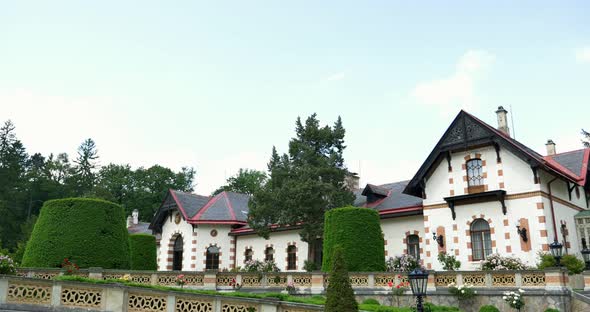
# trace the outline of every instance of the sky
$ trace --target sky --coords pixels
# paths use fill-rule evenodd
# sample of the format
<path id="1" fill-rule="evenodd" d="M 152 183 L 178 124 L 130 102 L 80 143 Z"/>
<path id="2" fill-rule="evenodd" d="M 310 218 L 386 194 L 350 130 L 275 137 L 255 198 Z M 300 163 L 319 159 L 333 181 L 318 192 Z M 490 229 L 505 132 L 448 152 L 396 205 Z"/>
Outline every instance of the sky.
<path id="1" fill-rule="evenodd" d="M 510 110 L 514 123 L 513 133 L 519 140 L 544 155 L 547 138 L 555 140 L 558 152 L 582 148 L 580 130 L 590 128 L 590 3 L 586 1 L 444 1 L 144 1 L 0 1 L 0 122 L 11 119 L 28 152 L 75 154 L 80 143 L 88 137 L 96 140 L 101 164 L 128 163 L 135 167 L 158 164 L 178 170 L 185 165 L 196 169 L 195 193 L 208 194 L 241 168 L 265 170 L 273 146 L 285 153 L 298 116 L 305 118 L 315 112 L 323 124 L 333 124 L 340 115 L 347 132 L 345 158 L 349 170 L 360 173 L 361 185 L 410 179 L 461 108 L 496 126 L 495 110 L 501 105 Z"/>

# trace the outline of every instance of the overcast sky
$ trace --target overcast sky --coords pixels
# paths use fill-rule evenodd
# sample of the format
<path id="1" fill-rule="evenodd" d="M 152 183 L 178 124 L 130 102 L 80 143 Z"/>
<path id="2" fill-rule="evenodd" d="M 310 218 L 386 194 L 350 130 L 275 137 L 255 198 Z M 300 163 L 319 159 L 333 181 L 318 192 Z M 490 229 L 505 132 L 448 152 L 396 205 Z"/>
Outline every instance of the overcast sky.
<path id="1" fill-rule="evenodd" d="M 495 111 L 499 105 L 512 108 L 517 139 L 544 154 L 546 139 L 555 140 L 559 152 L 581 148 L 579 130 L 590 127 L 590 6 L 587 1 L 497 1 L 481 4 L 466 1 L 411 3 L 407 1 L 253 1 L 102 1 L 3 1 L 0 7 L 0 121 L 12 119 L 29 153 L 74 153 L 78 145 L 89 136 L 97 142 L 101 164 L 128 163 L 135 167 L 159 164 L 176 169 L 186 165 L 196 168 L 196 193 L 209 194 L 240 168 L 265 169 L 273 145 L 285 153 L 297 116 L 305 117 L 316 111 L 321 122 L 331 124 L 341 115 L 347 132 L 345 158 L 349 169 L 361 173 L 361 183 L 384 183 L 411 178 L 456 114 L 463 108 L 495 126 Z"/>

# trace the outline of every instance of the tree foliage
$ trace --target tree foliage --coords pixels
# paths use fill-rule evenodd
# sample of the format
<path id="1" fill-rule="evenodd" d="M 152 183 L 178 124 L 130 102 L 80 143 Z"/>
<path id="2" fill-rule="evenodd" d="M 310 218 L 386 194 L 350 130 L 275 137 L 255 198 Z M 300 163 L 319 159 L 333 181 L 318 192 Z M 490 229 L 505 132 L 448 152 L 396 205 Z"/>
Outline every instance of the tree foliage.
<path id="1" fill-rule="evenodd" d="M 71 198 L 47 201 L 41 210 L 38 221 L 34 228 L 24 254 L 22 264 L 28 267 L 59 267 L 65 257 L 82 268 L 93 267 L 98 267 L 114 269 L 129 269 L 129 244 L 124 212 L 121 206 L 104 200 L 83 198 Z"/>
<path id="2" fill-rule="evenodd" d="M 115 202 L 124 206 L 127 215 L 137 208 L 140 212 L 140 218 L 145 221 L 150 220 L 155 210 L 161 203 L 169 188 L 185 191 L 192 191 L 195 173 L 192 168 L 183 168 L 179 172 L 157 165 L 147 168 L 140 167 L 134 170 L 127 164 L 110 164 L 99 168 L 97 161 L 99 156 L 96 143 L 91 139 L 85 140 L 79 147 L 77 157 L 72 161 L 66 153 L 43 155 L 39 153 L 28 154 L 23 144 L 17 137 L 14 124 L 9 120 L 0 127 L 0 217 L 0 237 L 3 242 L 3 247 L 13 253 L 13 258 L 18 262 L 21 257 L 35 220 L 44 202 L 53 199 L 82 196 L 96 197 Z"/>
<path id="3" fill-rule="evenodd" d="M 314 114 L 306 119 L 304 125 L 299 117 L 296 122 L 296 136 L 289 141 L 289 153 L 280 156 L 274 147 L 268 167 L 270 174 L 269 180 L 253 197 L 250 202 L 249 223 L 261 236 L 268 237 L 271 225 L 285 226 L 290 225 L 300 225 L 302 229 L 300 234 L 303 241 L 311 243 L 323 235 L 324 212 L 334 208 L 353 204 L 354 196 L 345 186 L 345 177 L 348 171 L 344 165 L 343 152 L 345 148 L 344 141 L 345 130 L 339 117 L 333 127 L 327 126 L 321 127 L 315 113 Z"/>
<path id="4" fill-rule="evenodd" d="M 322 271 L 328 271 L 332 265 L 332 251 L 338 246 L 342 248 L 342 255 L 345 260 L 348 270 L 352 272 L 366 272 L 385 271 L 384 239 L 380 224 L 380 219 L 378 213 L 373 209 L 353 207 L 346 207 L 331 210 L 325 213 L 323 255 Z"/>
<path id="5" fill-rule="evenodd" d="M 146 234 L 134 234 L 129 236 L 130 262 L 130 270 L 157 270 L 157 255 L 156 240 L 154 236 Z"/>
<path id="6" fill-rule="evenodd" d="M 590 132 L 588 132 L 583 129 L 582 129 L 581 133 L 583 137 L 582 142 L 585 148 L 590 148 Z"/>
<path id="7" fill-rule="evenodd" d="M 358 304 L 355 299 L 354 293 L 350 283 L 345 258 L 343 254 L 343 248 L 337 246 L 333 251 L 332 257 L 333 259 L 329 279 L 329 283 L 327 289 L 327 297 L 324 312 L 354 312 L 358 311 Z"/>
<path id="8" fill-rule="evenodd" d="M 224 191 L 228 191 L 245 194 L 252 195 L 260 190 L 265 183 L 268 177 L 264 172 L 256 170 L 250 169 L 242 169 L 242 167 L 236 175 L 231 177 L 226 180 L 226 185 L 220 187 L 214 191 L 212 195 L 216 195 Z"/>

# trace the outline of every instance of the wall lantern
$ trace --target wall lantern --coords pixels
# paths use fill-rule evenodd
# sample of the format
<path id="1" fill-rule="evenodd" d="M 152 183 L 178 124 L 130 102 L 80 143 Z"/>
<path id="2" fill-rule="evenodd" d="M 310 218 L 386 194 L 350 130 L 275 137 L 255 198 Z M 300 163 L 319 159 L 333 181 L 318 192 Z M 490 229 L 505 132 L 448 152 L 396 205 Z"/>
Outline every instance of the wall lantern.
<path id="1" fill-rule="evenodd" d="M 417 297 L 417 303 L 416 308 L 417 312 L 424 312 L 423 303 L 423 299 L 422 297 L 426 295 L 426 291 L 427 287 L 429 273 L 420 269 L 421 268 L 417 268 L 408 274 L 408 277 L 413 295 Z"/>
<path id="2" fill-rule="evenodd" d="M 585 238 L 582 238 L 582 246 L 583 248 L 581 252 L 582 255 L 585 263 L 586 264 L 585 268 L 586 270 L 590 270 L 590 250 L 587 245 L 586 240 Z"/>
<path id="3" fill-rule="evenodd" d="M 436 241 L 441 248 L 444 247 L 444 238 L 442 234 L 441 235 L 437 235 L 434 231 L 432 234 L 433 236 L 433 240 Z"/>
<path id="4" fill-rule="evenodd" d="M 550 244 L 550 250 L 552 255 L 555 259 L 558 267 L 559 265 L 560 267 L 560 260 L 562 256 L 562 251 L 563 245 L 556 240 L 558 239 L 555 239 L 553 243 Z"/>
<path id="5" fill-rule="evenodd" d="M 516 225 L 518 235 L 521 237 L 524 242 L 526 242 L 528 241 L 527 230 L 525 227 L 521 227 L 520 222 L 517 222 Z"/>

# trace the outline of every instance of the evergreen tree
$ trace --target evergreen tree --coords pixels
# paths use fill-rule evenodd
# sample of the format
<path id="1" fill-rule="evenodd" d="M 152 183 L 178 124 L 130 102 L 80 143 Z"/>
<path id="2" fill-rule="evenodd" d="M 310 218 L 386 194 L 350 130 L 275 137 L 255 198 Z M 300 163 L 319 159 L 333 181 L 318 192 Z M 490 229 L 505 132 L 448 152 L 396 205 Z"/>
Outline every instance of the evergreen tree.
<path id="1" fill-rule="evenodd" d="M 257 170 L 245 169 L 239 169 L 239 171 L 236 175 L 231 177 L 226 180 L 227 184 L 221 187 L 214 191 L 212 195 L 216 195 L 224 191 L 228 191 L 246 194 L 251 195 L 259 191 L 266 181 L 267 177 L 266 173 Z"/>
<path id="2" fill-rule="evenodd" d="M 333 252 L 333 256 L 332 268 L 329 277 L 329 282 L 327 290 L 327 297 L 324 312 L 354 312 L 358 311 L 358 304 L 355 299 L 354 292 L 351 286 L 343 254 L 342 248 L 336 247 Z"/>
<path id="3" fill-rule="evenodd" d="M 95 143 L 90 137 L 80 145 L 78 149 L 78 156 L 75 162 L 77 166 L 75 172 L 76 172 L 77 190 L 78 195 L 84 195 L 91 190 L 94 185 L 96 177 L 95 172 L 94 172 L 97 167 L 98 152 Z"/>
<path id="4" fill-rule="evenodd" d="M 590 132 L 588 132 L 583 129 L 582 128 L 582 133 L 583 137 L 582 142 L 585 148 L 590 148 Z"/>
<path id="5" fill-rule="evenodd" d="M 287 226 L 296 224 L 302 227 L 300 234 L 302 240 L 309 243 L 311 249 L 323 233 L 324 212 L 334 208 L 346 206 L 352 204 L 355 196 L 345 186 L 345 177 L 348 172 L 344 165 L 343 155 L 345 130 L 339 117 L 333 127 L 326 126 L 320 127 L 316 114 L 312 114 L 303 125 L 301 119 L 297 117 L 296 126 L 296 136 L 289 142 L 289 154 L 279 155 L 274 147 L 268 166 L 270 177 L 268 181 L 253 197 L 250 202 L 249 223 L 261 236 L 268 237 L 271 225 Z"/>

